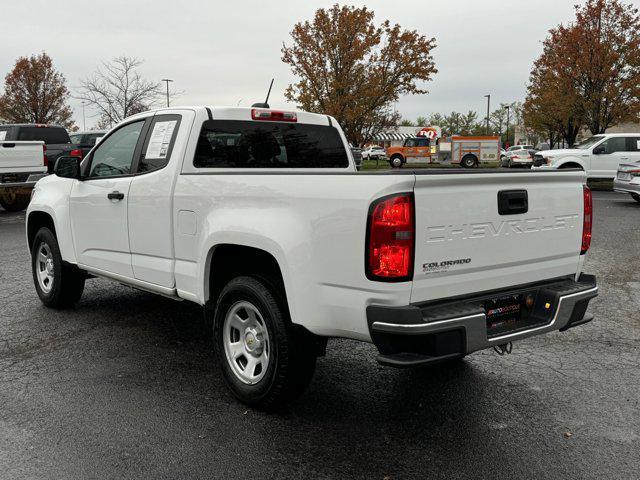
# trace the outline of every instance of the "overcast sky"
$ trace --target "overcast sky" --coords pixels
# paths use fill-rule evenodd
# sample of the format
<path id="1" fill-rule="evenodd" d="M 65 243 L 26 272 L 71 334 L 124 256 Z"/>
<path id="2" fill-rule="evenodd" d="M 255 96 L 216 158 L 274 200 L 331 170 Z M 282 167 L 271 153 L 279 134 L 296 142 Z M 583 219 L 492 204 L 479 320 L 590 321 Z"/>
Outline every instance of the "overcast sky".
<path id="1" fill-rule="evenodd" d="M 282 42 L 290 43 L 289 33 L 296 22 L 311 18 L 316 8 L 330 6 L 333 2 L 306 0 L 228 0 L 224 1 L 168 0 L 111 0 L 100 2 L 65 0 L 2 1 L 0 56 L 0 74 L 4 77 L 12 68 L 17 57 L 45 51 L 53 58 L 56 67 L 65 75 L 72 94 L 82 78 L 91 73 L 101 61 L 123 54 L 146 60 L 140 71 L 149 79 L 173 78 L 175 88 L 185 92 L 173 103 L 187 105 L 249 105 L 264 98 L 269 80 L 276 77 L 270 105 L 286 107 L 283 91 L 294 78 L 280 59 Z M 435 1 L 382 0 L 363 2 L 352 1 L 348 4 L 366 5 L 376 13 L 376 21 L 388 20 L 436 39 L 437 47 L 433 52 L 439 72 L 428 85 L 429 95 L 403 97 L 396 106 L 403 116 L 411 119 L 434 112 L 476 110 L 483 116 L 486 109 L 485 94 L 491 94 L 492 105 L 523 99 L 532 62 L 541 53 L 541 42 L 549 28 L 572 19 L 575 0 L 542 0 L 530 1 L 482 0 Z M 79 102 L 71 100 L 77 123 L 82 129 L 82 111 Z M 87 129 L 97 120 L 87 108 Z"/>

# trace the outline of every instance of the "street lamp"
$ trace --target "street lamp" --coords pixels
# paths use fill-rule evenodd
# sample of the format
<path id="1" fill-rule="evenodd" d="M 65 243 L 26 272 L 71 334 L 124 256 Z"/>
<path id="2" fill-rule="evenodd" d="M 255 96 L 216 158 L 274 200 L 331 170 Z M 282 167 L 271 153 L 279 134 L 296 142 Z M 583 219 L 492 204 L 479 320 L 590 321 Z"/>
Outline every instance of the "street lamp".
<path id="1" fill-rule="evenodd" d="M 509 131 L 510 111 L 510 105 L 508 104 L 504 107 L 507 111 L 507 116 L 506 135 L 506 140 L 505 144 L 508 145 L 509 143 Z"/>
<path id="2" fill-rule="evenodd" d="M 169 83 L 174 81 L 171 79 L 162 79 L 162 81 L 166 83 L 166 93 L 167 107 L 171 106 L 170 105 L 169 92 Z"/>
<path id="3" fill-rule="evenodd" d="M 84 131 L 86 131 L 85 111 L 85 106 L 86 102 L 85 101 L 81 101 L 82 107 L 83 128 Z"/>
<path id="4" fill-rule="evenodd" d="M 483 96 L 487 98 L 487 107 L 486 126 L 486 134 L 489 135 L 489 124 L 490 106 L 490 94 Z"/>

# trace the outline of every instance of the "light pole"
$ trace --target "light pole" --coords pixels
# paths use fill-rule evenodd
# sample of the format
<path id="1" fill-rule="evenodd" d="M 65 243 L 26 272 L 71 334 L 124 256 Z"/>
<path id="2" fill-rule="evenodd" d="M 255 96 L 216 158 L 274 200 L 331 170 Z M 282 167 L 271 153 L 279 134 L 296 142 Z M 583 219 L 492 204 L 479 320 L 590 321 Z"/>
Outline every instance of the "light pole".
<path id="1" fill-rule="evenodd" d="M 86 131 L 85 111 L 85 101 L 81 101 L 82 107 L 83 128 L 84 131 Z"/>
<path id="2" fill-rule="evenodd" d="M 162 79 L 162 81 L 166 83 L 166 93 L 167 107 L 171 106 L 170 105 L 169 92 L 169 83 L 174 81 L 171 79 Z"/>
<path id="3" fill-rule="evenodd" d="M 489 135 L 489 124 L 490 106 L 490 94 L 483 96 L 487 98 L 487 108 L 486 127 L 486 134 Z"/>
<path id="4" fill-rule="evenodd" d="M 510 106 L 509 104 L 504 107 L 507 111 L 507 116 L 506 135 L 506 140 L 505 145 L 508 145 L 509 143 L 509 131 L 510 111 Z"/>

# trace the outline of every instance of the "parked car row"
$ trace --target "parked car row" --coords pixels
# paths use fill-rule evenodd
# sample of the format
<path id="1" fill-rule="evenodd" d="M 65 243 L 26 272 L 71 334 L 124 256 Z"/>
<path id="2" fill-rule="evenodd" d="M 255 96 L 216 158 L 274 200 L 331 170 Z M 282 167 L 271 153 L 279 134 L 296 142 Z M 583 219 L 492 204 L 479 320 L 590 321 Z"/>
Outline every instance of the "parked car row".
<path id="1" fill-rule="evenodd" d="M 57 159 L 63 156 L 73 156 L 81 159 L 91 150 L 98 140 L 104 136 L 105 131 L 77 132 L 70 135 L 64 127 L 60 126 L 44 124 L 7 124 L 0 126 L 0 204 L 5 210 L 14 211 L 22 211 L 28 204 L 31 190 L 37 181 L 48 173 L 52 173 Z"/>

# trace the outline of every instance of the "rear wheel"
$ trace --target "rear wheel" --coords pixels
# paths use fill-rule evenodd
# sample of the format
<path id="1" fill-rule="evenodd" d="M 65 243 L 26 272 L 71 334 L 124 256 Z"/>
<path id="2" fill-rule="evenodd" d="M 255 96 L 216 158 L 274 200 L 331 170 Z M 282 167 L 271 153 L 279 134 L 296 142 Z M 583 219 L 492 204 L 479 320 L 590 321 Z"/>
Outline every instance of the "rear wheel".
<path id="1" fill-rule="evenodd" d="M 635 193 L 631 193 L 632 198 L 637 202 L 640 203 L 640 194 Z"/>
<path id="2" fill-rule="evenodd" d="M 396 168 L 401 168 L 404 162 L 402 156 L 398 155 L 395 155 L 390 158 L 390 163 L 391 167 Z"/>
<path id="3" fill-rule="evenodd" d="M 30 195 L 26 194 L 17 193 L 13 191 L 8 191 L 0 195 L 0 204 L 6 211 L 15 212 L 21 211 L 25 209 L 28 205 L 30 200 Z"/>
<path id="4" fill-rule="evenodd" d="M 311 381 L 316 366 L 316 354 L 311 333 L 296 329 L 289 320 L 284 302 L 276 290 L 269 282 L 253 277 L 242 276 L 231 280 L 222 290 L 217 303 L 214 321 L 214 348 L 225 379 L 232 392 L 240 401 L 251 406 L 268 410 L 276 408 L 300 395 Z"/>
<path id="5" fill-rule="evenodd" d="M 478 158 L 473 155 L 465 155 L 461 160 L 461 166 L 464 168 L 472 168 L 476 166 L 477 164 L 477 159 Z"/>
<path id="6" fill-rule="evenodd" d="M 86 276 L 84 272 L 76 267 L 63 262 L 57 240 L 49 228 L 43 227 L 36 234 L 32 247 L 32 269 L 34 284 L 38 295 L 44 305 L 53 308 L 64 308 L 73 306 L 80 298 L 83 292 Z"/>

